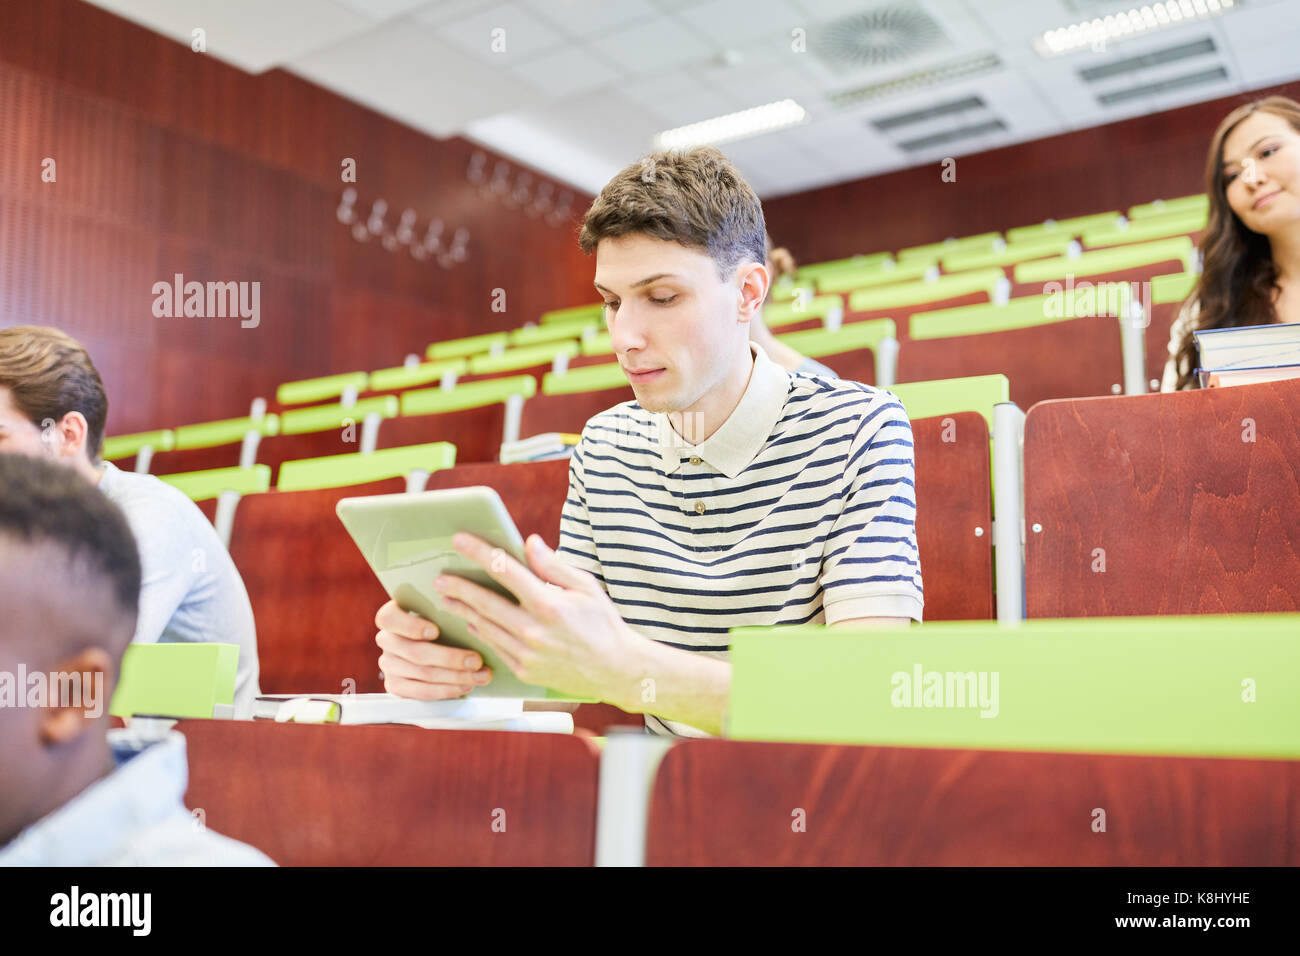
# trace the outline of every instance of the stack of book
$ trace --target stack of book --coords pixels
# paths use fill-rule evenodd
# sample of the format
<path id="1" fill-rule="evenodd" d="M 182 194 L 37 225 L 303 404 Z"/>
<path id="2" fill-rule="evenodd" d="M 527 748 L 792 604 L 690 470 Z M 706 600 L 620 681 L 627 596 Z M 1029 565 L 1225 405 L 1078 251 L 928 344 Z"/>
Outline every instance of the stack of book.
<path id="1" fill-rule="evenodd" d="M 581 436 L 577 434 L 550 432 L 515 441 L 502 444 L 499 457 L 500 463 L 505 464 L 570 457 L 573 449 L 580 441 Z"/>
<path id="2" fill-rule="evenodd" d="M 1222 387 L 1252 384 L 1300 377 L 1300 324 L 1291 323 L 1218 329 L 1198 330 L 1194 332 L 1201 363 L 1196 370 L 1201 387 Z"/>

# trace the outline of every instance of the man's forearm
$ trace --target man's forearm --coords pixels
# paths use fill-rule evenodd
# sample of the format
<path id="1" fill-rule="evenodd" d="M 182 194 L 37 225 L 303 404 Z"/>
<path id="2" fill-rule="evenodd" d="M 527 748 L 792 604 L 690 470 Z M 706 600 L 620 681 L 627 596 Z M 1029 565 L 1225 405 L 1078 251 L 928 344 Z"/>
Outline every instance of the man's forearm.
<path id="1" fill-rule="evenodd" d="M 669 646 L 642 637 L 636 645 L 635 658 L 628 666 L 624 684 L 609 701 L 629 713 L 646 713 L 686 724 L 713 735 L 722 735 L 724 715 L 728 705 L 731 675 L 731 663 Z"/>

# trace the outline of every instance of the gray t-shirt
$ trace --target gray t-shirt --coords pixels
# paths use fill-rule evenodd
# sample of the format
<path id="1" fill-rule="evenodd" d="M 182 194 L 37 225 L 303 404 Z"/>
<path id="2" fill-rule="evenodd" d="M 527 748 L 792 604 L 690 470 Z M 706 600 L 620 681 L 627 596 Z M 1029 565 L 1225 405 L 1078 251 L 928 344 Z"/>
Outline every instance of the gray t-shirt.
<path id="1" fill-rule="evenodd" d="M 211 524 L 193 502 L 179 490 L 153 476 L 123 471 L 105 462 L 98 488 L 122 510 L 138 544 L 143 574 L 135 643 L 196 642 L 233 643 L 240 647 L 234 701 L 236 718 L 250 718 L 253 700 L 259 695 L 259 673 L 254 615 L 242 579 Z"/>

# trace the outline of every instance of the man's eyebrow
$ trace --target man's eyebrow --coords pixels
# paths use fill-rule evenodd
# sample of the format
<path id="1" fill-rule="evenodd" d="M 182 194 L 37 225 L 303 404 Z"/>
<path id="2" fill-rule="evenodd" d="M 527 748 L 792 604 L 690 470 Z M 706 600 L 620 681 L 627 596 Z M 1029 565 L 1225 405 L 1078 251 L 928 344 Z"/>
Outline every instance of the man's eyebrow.
<path id="1" fill-rule="evenodd" d="M 660 273 L 645 278 L 633 284 L 634 289 L 643 287 L 661 279 L 668 278 L 681 278 L 675 274 L 667 273 Z M 593 282 L 594 287 L 599 291 L 610 294 L 613 293 L 597 282 Z"/>
<path id="2" fill-rule="evenodd" d="M 1270 136 L 1276 134 L 1266 134 L 1255 141 L 1245 152 L 1248 154 L 1253 151 L 1258 144 Z M 1233 164 L 1233 163 L 1225 160 L 1222 164 L 1223 168 Z"/>

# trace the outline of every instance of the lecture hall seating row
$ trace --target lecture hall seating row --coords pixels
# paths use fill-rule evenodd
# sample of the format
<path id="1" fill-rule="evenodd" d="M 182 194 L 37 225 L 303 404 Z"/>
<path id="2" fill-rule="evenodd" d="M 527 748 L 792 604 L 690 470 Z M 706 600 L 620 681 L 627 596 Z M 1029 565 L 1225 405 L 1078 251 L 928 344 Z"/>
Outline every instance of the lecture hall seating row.
<path id="1" fill-rule="evenodd" d="M 631 865 L 1054 866 L 1300 866 L 1300 760 L 1284 760 L 699 740 L 670 743 L 631 741 L 621 734 L 606 742 L 662 750 L 648 769 L 649 800 L 634 765 L 620 764 L 631 779 L 618 786 L 608 779 L 613 767 L 593 740 L 568 735 L 490 731 L 433 731 L 401 726 L 343 726 L 186 719 L 177 726 L 187 737 L 190 769 L 186 806 L 203 810 L 206 826 L 265 851 L 277 864 L 293 866 Z M 1105 810 L 1106 829 L 1096 830 L 1098 806 Z"/>
<path id="2" fill-rule="evenodd" d="M 765 312 L 768 323 L 792 346 L 835 367 L 843 377 L 868 383 L 919 380 L 1007 371 L 1019 384 L 1014 399 L 1026 409 L 1039 400 L 1155 389 L 1163 369 L 1168 331 L 1179 301 L 1190 291 L 1190 272 L 1171 284 L 1170 265 L 1190 270 L 1195 262 L 1190 239 L 1203 227 L 1206 208 L 1203 195 L 1131 208 L 1131 222 L 1117 227 L 1118 213 L 1104 213 L 1007 230 L 1008 245 L 997 249 L 993 233 L 900 251 L 897 261 L 885 253 L 808 266 L 800 273 L 824 292 L 807 301 L 782 301 L 798 289 L 794 282 L 779 283 Z M 443 387 L 525 376 L 540 383 L 569 369 L 613 363 L 608 333 L 601 332 L 599 304 L 546 312 L 539 325 L 436 343 L 426 349 L 427 363 L 409 355 L 407 365 L 285 383 L 276 390 L 277 409 L 293 412 L 305 404 L 332 401 L 344 407 L 437 383 Z M 951 325 L 939 336 L 931 320 L 923 333 L 913 334 L 912 316 L 968 306 L 1009 304 L 1008 299 L 1041 294 L 1045 283 L 1068 276 L 1094 281 L 1165 282 L 1169 290 L 1145 318 L 1145 378 L 1116 363 L 1113 324 L 1083 320 L 1008 336 L 985 316 L 975 320 L 969 333 Z M 251 417 L 177 428 L 174 448 L 170 430 L 108 439 L 108 449 L 130 448 L 108 456 L 130 470 L 140 445 L 149 446 L 139 469 L 163 474 L 234 465 L 241 458 L 233 447 L 248 431 L 274 436 L 275 413 L 265 417 L 264 401 Z M 493 436 L 508 413 L 497 407 L 480 410 L 476 426 L 458 430 L 454 422 L 445 436 L 414 422 L 390 426 L 387 447 L 438 438 L 458 445 L 463 461 L 495 459 Z M 887 337 L 908 345 L 901 367 L 877 349 L 882 336 L 842 336 L 840 344 L 800 334 L 885 319 L 898 324 Z M 339 444 L 317 438 L 271 442 L 258 460 L 274 465 L 286 460 L 339 452 Z M 1078 236 L 1088 251 L 1061 255 L 1067 237 Z M 152 467 L 146 459 L 156 451 L 163 459 Z M 1042 369 L 1066 370 L 1054 377 Z"/>

